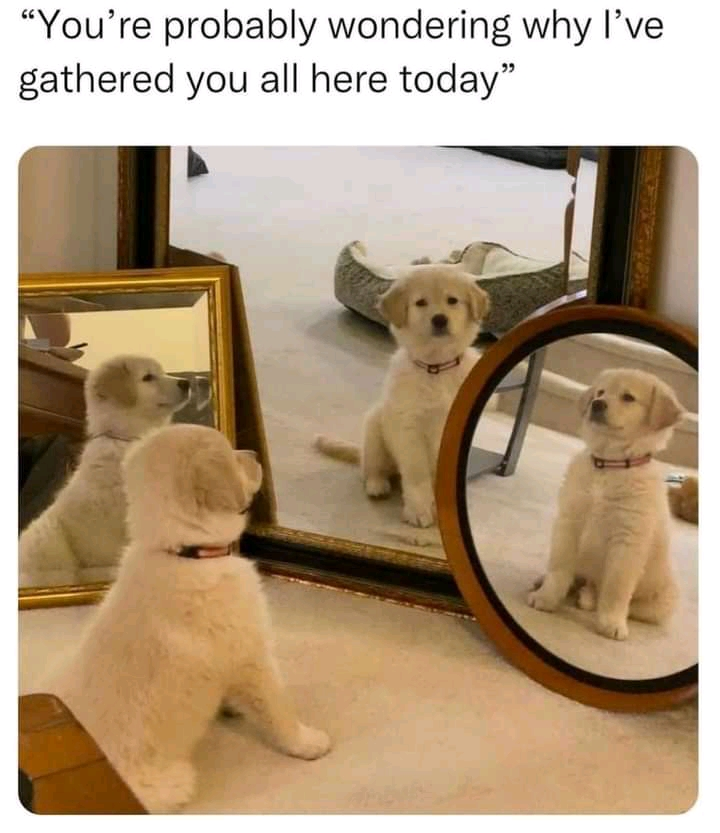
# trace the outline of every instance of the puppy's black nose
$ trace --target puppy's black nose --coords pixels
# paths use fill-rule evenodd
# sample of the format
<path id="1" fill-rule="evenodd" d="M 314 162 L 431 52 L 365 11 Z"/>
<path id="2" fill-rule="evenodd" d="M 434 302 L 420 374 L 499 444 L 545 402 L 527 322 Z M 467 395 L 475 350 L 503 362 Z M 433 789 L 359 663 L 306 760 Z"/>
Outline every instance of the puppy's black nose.
<path id="1" fill-rule="evenodd" d="M 599 399 L 594 399 L 591 404 L 591 414 L 597 415 L 605 413 L 607 409 L 607 404 L 605 400 Z"/>
<path id="2" fill-rule="evenodd" d="M 178 386 L 183 393 L 187 393 L 190 389 L 191 384 L 189 380 L 185 379 L 179 379 L 177 382 Z"/>
<path id="3" fill-rule="evenodd" d="M 442 329 L 446 328 L 448 323 L 448 319 L 446 315 L 442 314 L 434 314 L 431 320 L 432 324 L 435 329 Z"/>

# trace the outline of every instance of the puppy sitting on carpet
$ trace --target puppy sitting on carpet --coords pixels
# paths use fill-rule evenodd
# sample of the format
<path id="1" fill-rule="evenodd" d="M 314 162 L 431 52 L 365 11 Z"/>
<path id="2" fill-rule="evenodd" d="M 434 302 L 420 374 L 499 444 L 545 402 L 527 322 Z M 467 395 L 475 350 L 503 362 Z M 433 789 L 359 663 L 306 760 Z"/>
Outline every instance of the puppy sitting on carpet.
<path id="1" fill-rule="evenodd" d="M 122 558 L 118 578 L 102 602 L 77 650 L 52 680 L 48 690 L 60 697 L 95 739 L 111 763 L 150 812 L 164 812 L 177 808 L 193 797 L 195 778 L 191 752 L 219 710 L 253 719 L 281 752 L 298 758 L 313 759 L 325 754 L 331 745 L 326 733 L 301 724 L 281 679 L 270 648 L 270 623 L 259 576 L 251 562 L 233 554 L 232 548 L 246 527 L 250 505 L 261 484 L 262 472 L 253 452 L 232 450 L 226 438 L 213 428 L 194 425 L 175 425 L 157 430 L 133 447 L 124 462 L 130 542 Z"/>
<path id="2" fill-rule="evenodd" d="M 380 401 L 367 413 L 364 423 L 362 448 L 321 435 L 315 438 L 315 447 L 326 455 L 360 465 L 366 493 L 374 499 L 390 494 L 392 478 L 399 475 L 403 494 L 403 517 L 406 522 L 416 527 L 429 527 L 436 522 L 434 482 L 441 439 L 449 410 L 460 386 L 480 355 L 472 346 L 490 306 L 488 294 L 476 285 L 473 277 L 450 266 L 422 265 L 411 267 L 380 299 L 379 310 L 389 323 L 398 348 L 391 360 Z"/>
<path id="3" fill-rule="evenodd" d="M 570 462 L 558 498 L 558 511 L 553 527 L 548 571 L 540 585 L 529 594 L 528 603 L 539 610 L 554 611 L 573 589 L 578 588 L 577 605 L 583 609 L 595 611 L 597 631 L 606 637 L 622 640 L 628 637 L 627 617 L 654 624 L 664 623 L 674 611 L 678 595 L 669 553 L 669 509 L 663 473 L 652 455 L 665 448 L 685 412 L 670 387 L 652 374 L 634 369 L 604 370 L 582 396 L 579 402 L 582 418 L 581 435 L 587 446 Z"/>

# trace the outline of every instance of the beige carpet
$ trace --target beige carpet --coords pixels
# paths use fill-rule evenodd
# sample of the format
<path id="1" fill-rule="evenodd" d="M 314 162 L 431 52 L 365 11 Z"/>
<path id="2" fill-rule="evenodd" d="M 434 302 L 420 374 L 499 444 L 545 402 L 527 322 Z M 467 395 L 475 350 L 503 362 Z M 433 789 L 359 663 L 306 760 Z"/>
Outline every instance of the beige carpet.
<path id="1" fill-rule="evenodd" d="M 472 622 L 346 594 L 273 579 L 266 581 L 275 622 L 280 662 L 305 719 L 331 731 L 336 746 L 327 758 L 309 763 L 286 758 L 265 747 L 242 721 L 215 724 L 198 750 L 199 792 L 188 813 L 680 813 L 693 805 L 697 788 L 697 706 L 693 703 L 669 712 L 644 715 L 612 714 L 582 706 L 544 689 L 503 661 Z M 76 607 L 20 613 L 20 692 L 29 692 L 48 660 L 72 642 L 92 608 Z"/>

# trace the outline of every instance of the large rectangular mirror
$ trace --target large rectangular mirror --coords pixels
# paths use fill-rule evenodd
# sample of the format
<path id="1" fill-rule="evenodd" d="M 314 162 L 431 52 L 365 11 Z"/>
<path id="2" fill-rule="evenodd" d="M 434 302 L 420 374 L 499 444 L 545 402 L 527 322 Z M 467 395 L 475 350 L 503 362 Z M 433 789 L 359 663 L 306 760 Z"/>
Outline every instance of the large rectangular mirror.
<path id="1" fill-rule="evenodd" d="M 377 307 L 380 294 L 411 263 L 454 263 L 467 268 L 490 295 L 491 308 L 476 345 L 481 350 L 538 308 L 570 292 L 591 297 L 618 289 L 598 274 L 610 243 L 619 252 L 618 228 L 605 220 L 633 179 L 608 182 L 608 171 L 637 166 L 638 157 L 604 148 L 334 147 L 178 147 L 171 149 L 169 232 L 171 262 L 178 249 L 221 257 L 239 267 L 246 301 L 249 339 L 253 345 L 262 417 L 267 434 L 277 502 L 277 523 L 255 526 L 247 544 L 293 574 L 306 569 L 327 578 L 337 572 L 371 587 L 386 579 L 422 591 L 430 587 L 449 598 L 455 593 L 437 528 L 417 529 L 404 522 L 399 492 L 384 501 L 370 500 L 364 493 L 358 467 L 322 456 L 312 445 L 316 433 L 359 444 L 364 414 L 378 396 L 395 344 Z"/>

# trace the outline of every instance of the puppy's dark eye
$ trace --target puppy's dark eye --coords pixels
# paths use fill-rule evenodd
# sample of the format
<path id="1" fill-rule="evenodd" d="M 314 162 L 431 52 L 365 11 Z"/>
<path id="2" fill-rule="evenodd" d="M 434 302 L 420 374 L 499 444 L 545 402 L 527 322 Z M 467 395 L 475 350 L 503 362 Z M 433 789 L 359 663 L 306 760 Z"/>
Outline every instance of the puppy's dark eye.
<path id="1" fill-rule="evenodd" d="M 150 382 L 155 380 L 156 376 L 155 375 L 151 373 L 147 373 L 142 377 L 142 381 L 145 382 Z"/>
<path id="2" fill-rule="evenodd" d="M 598 397 L 603 395 L 605 393 L 604 389 L 599 389 L 596 394 Z"/>
<path id="3" fill-rule="evenodd" d="M 428 303 L 426 299 L 423 298 L 416 300 L 415 305 L 418 307 L 423 307 L 427 306 Z"/>
<path id="4" fill-rule="evenodd" d="M 450 305 L 455 305 L 458 303 L 458 299 L 456 297 L 450 296 L 447 299 L 447 303 Z"/>
<path id="5" fill-rule="evenodd" d="M 623 401 L 628 403 L 636 401 L 636 398 L 631 394 L 627 392 L 622 394 L 622 401 Z"/>

